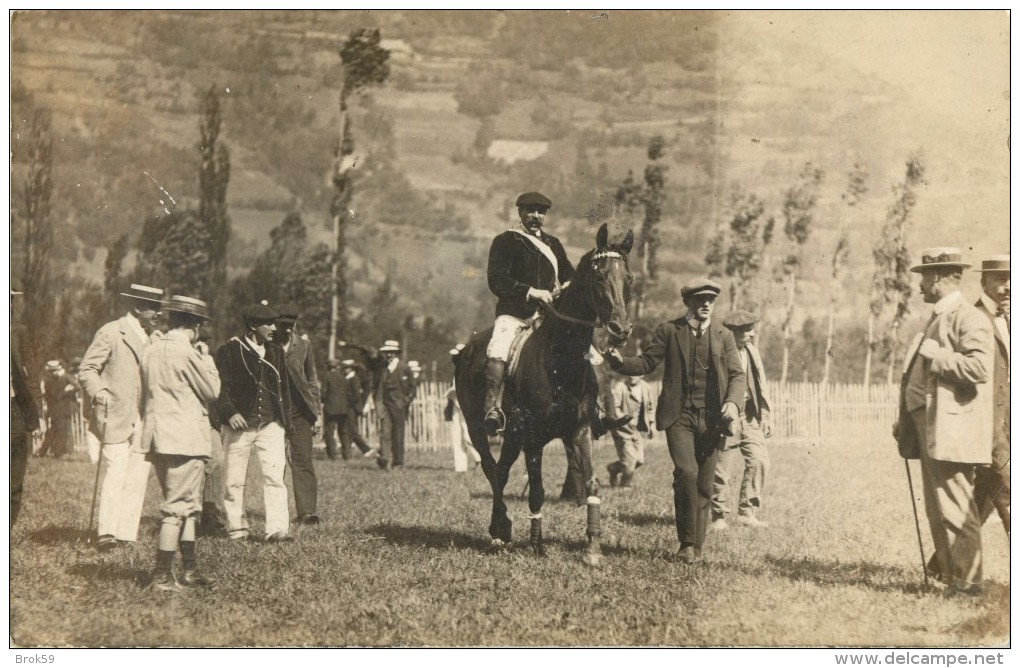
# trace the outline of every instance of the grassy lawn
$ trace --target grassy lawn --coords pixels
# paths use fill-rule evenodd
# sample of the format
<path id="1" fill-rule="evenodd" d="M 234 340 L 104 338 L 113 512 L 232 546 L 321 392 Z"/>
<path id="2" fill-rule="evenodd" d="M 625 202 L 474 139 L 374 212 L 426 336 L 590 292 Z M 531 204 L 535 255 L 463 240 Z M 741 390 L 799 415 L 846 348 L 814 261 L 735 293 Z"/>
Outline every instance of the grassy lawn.
<path id="1" fill-rule="evenodd" d="M 763 518 L 771 525 L 762 531 L 738 527 L 708 537 L 705 563 L 691 568 L 676 561 L 668 456 L 661 444 L 650 447 L 634 491 L 605 490 L 603 497 L 604 566 L 593 570 L 582 563 L 585 510 L 557 500 L 566 462 L 558 444 L 547 448 L 545 527 L 548 556 L 537 559 L 527 547 L 526 501 L 520 497 L 524 464 L 518 461 L 508 487 L 511 517 L 515 520 L 515 548 L 502 555 L 484 555 L 490 500 L 489 486 L 479 471 L 456 475 L 448 452 L 411 452 L 406 470 L 383 474 L 367 459 L 341 463 L 318 459 L 320 527 L 296 528 L 294 544 L 270 545 L 211 538 L 199 541 L 200 568 L 219 582 L 214 591 L 152 592 L 141 587 L 154 561 L 159 494 L 153 477 L 137 546 L 103 556 L 81 540 L 88 518 L 94 468 L 85 461 L 31 460 L 22 516 L 11 538 L 11 644 L 23 646 L 811 646 L 961 646 L 1006 644 L 1009 637 L 1009 551 L 996 516 L 985 527 L 986 595 L 963 601 L 924 592 L 903 464 L 890 444 L 863 443 L 819 447 L 774 443 Z M 597 451 L 602 480 L 613 449 L 605 443 Z M 261 500 L 250 499 L 254 529 L 262 528 Z M 931 540 L 922 517 L 926 555 Z"/>

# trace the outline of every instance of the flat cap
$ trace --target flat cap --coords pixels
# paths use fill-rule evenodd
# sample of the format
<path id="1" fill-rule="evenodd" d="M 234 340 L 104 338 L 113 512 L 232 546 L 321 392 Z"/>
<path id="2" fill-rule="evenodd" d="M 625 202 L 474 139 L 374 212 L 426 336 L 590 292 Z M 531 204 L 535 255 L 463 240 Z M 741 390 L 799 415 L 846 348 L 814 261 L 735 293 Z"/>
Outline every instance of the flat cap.
<path id="1" fill-rule="evenodd" d="M 516 201 L 516 207 L 529 206 L 541 206 L 546 208 L 550 208 L 552 204 L 551 200 L 540 193 L 532 191 L 521 194 Z"/>
<path id="2" fill-rule="evenodd" d="M 723 320 L 723 325 L 731 329 L 738 329 L 752 326 L 759 321 L 759 318 L 750 312 L 745 310 L 738 309 L 729 313 Z"/>
<path id="3" fill-rule="evenodd" d="M 279 314 L 277 318 L 278 322 L 290 323 L 292 324 L 296 322 L 300 314 L 299 308 L 295 304 L 289 303 L 276 306 L 276 310 Z"/>
<path id="4" fill-rule="evenodd" d="M 705 294 L 710 294 L 714 296 L 718 296 L 722 289 L 720 285 L 710 279 L 703 277 L 697 277 L 684 283 L 681 289 L 681 294 L 684 299 L 694 296 Z"/>
<path id="5" fill-rule="evenodd" d="M 261 322 L 273 322 L 279 317 L 279 313 L 274 309 L 266 304 L 259 303 L 250 306 L 245 309 L 243 316 L 246 323 Z"/>

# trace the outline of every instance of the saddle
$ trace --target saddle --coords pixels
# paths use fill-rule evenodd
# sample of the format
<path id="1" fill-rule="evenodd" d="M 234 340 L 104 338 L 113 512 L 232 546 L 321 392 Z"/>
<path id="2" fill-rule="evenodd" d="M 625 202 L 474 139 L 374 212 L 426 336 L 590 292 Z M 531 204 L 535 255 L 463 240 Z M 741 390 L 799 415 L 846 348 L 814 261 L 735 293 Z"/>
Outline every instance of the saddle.
<path id="1" fill-rule="evenodd" d="M 520 352 L 526 342 L 534 332 L 541 324 L 545 317 L 543 313 L 538 312 L 526 321 L 525 325 L 519 330 L 512 342 L 508 354 L 507 367 L 504 384 L 505 385 L 506 380 L 514 378 L 518 365 L 520 356 Z"/>

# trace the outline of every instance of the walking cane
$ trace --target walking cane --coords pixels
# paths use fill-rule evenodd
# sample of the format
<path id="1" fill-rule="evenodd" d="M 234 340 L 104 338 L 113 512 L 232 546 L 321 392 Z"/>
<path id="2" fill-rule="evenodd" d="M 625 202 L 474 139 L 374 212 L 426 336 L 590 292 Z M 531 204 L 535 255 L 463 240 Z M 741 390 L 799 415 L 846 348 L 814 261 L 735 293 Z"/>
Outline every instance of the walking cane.
<path id="1" fill-rule="evenodd" d="M 924 579 L 926 589 L 930 587 L 927 564 L 924 555 L 920 527 L 918 513 L 913 489 L 912 478 L 908 460 L 904 457 L 903 461 L 905 466 L 915 522 L 915 526 L 917 535 Z"/>
<path id="2" fill-rule="evenodd" d="M 98 489 L 100 473 L 102 466 L 102 459 L 105 442 L 107 427 L 109 404 L 104 405 L 103 418 L 100 429 L 101 433 L 100 438 L 100 449 L 98 457 L 97 466 L 90 512 L 88 528 L 88 541 L 91 542 L 93 525 Z"/>

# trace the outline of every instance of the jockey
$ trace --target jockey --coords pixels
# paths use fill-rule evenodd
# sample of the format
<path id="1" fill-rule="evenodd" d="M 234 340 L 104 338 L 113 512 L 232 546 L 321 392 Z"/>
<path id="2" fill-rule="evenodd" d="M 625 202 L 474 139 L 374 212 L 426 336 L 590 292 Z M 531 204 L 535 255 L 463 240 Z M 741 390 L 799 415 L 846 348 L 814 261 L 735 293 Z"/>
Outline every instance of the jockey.
<path id="1" fill-rule="evenodd" d="M 575 271 L 558 239 L 542 229 L 551 200 L 538 192 L 526 192 L 515 200 L 521 224 L 495 237 L 489 251 L 487 274 L 489 288 L 498 298 L 493 333 L 486 350 L 488 360 L 486 368 L 485 425 L 488 434 L 493 437 L 505 427 L 505 417 L 497 402 L 504 376 L 510 347 L 516 335 L 538 311 L 540 304 L 551 305 L 561 290 L 567 287 Z M 596 438 L 612 425 L 603 425 L 597 407 L 592 412 L 592 432 Z"/>

